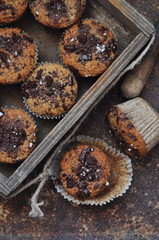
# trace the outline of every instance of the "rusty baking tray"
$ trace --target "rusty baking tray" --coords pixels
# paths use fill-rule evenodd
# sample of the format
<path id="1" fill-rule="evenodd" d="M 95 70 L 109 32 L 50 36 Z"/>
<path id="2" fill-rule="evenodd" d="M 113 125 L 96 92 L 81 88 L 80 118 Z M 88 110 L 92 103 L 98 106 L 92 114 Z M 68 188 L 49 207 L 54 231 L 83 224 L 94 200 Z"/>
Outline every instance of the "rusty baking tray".
<path id="1" fill-rule="evenodd" d="M 150 40 L 154 34 L 155 31 L 153 25 L 148 21 L 131 6 L 123 0 L 88 0 L 87 8 L 82 18 L 92 18 L 97 19 L 109 26 L 115 33 L 118 43 L 118 57 L 109 68 L 99 78 L 87 79 L 77 77 L 79 88 L 79 92 L 77 102 L 71 110 L 66 115 L 62 120 L 45 120 L 37 118 L 35 119 L 38 126 L 38 145 L 29 157 L 19 165 L 10 165 L 0 164 L 0 191 L 1 195 L 8 195 L 16 189 L 33 170 L 70 130 L 76 126 L 79 121 L 82 121 L 83 117 L 87 114 L 116 83 L 119 79 L 119 77 L 122 72 L 131 62 Z M 38 62 L 47 61 L 61 62 L 58 50 L 58 44 L 63 30 L 49 29 L 37 22 L 28 10 L 24 16 L 17 22 L 12 25 L 15 26 L 20 27 L 30 34 L 36 41 L 39 51 L 39 58 Z M 7 86 L 0 86 L 0 106 L 15 106 L 26 110 L 22 100 L 21 86 L 18 83 L 17 85 Z"/>

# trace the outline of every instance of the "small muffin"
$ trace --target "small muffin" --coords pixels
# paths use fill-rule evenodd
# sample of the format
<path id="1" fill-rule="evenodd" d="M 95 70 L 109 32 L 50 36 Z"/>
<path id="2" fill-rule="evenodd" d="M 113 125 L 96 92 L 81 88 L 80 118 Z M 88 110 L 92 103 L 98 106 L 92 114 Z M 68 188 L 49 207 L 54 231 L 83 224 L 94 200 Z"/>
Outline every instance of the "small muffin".
<path id="1" fill-rule="evenodd" d="M 121 196 L 127 191 L 131 184 L 132 178 L 132 166 L 130 158 L 122 153 L 118 150 L 107 145 L 107 143 L 99 138 L 97 139 L 87 136 L 76 136 L 66 142 L 61 144 L 59 148 L 55 151 L 53 159 L 52 158 L 51 169 L 52 177 L 54 185 L 58 193 L 59 193 L 67 200 L 77 204 L 95 205 L 97 206 L 106 204 L 113 200 L 117 197 Z"/>
<path id="2" fill-rule="evenodd" d="M 95 20 L 85 19 L 81 23 L 73 25 L 69 29 L 65 31 L 62 40 L 60 44 L 60 50 L 63 61 L 66 65 L 68 65 L 77 71 L 81 76 L 85 77 L 96 76 L 104 72 L 110 65 L 116 57 L 117 47 L 116 41 L 111 30 L 103 24 L 100 23 Z"/>
<path id="3" fill-rule="evenodd" d="M 0 24 L 7 24 L 15 21 L 19 19 L 19 17 L 23 14 L 26 9 L 28 5 L 28 0 L 1 0 L 0 3 Z"/>
<path id="4" fill-rule="evenodd" d="M 83 13 L 86 5 L 86 0 L 71 0 L 73 1 L 67 0 L 47 0 L 49 1 L 43 0 L 30 0 L 30 8 L 34 16 L 38 21 L 46 26 L 54 28 L 65 28 L 71 25 L 79 19 Z"/>
<path id="5" fill-rule="evenodd" d="M 19 109 L 14 109 L 4 108 L 0 110 L 0 162 L 5 163 L 15 163 L 23 160 L 27 158 L 33 150 L 35 146 L 36 134 L 36 126 L 33 120 L 24 111 Z"/>
<path id="6" fill-rule="evenodd" d="M 0 83 L 5 84 L 19 83 L 19 82 L 23 81 L 34 67 L 36 63 L 37 59 L 37 52 L 35 43 L 34 43 L 32 38 L 27 35 L 26 33 L 22 33 L 22 30 L 18 28 L 1 28 L 0 31 Z"/>
<path id="7" fill-rule="evenodd" d="M 41 65 L 35 69 L 29 78 L 24 82 L 23 86 L 23 90 L 25 97 L 25 102 L 27 106 L 31 111 L 33 113 L 37 116 L 47 117 L 48 118 L 52 118 L 60 116 L 67 112 L 72 106 L 75 102 L 77 94 L 77 83 L 74 77 L 70 71 L 62 66 L 58 64 L 54 63 L 46 63 Z"/>
<path id="8" fill-rule="evenodd" d="M 109 161 L 109 157 L 100 149 L 92 145 L 88 145 L 82 144 L 76 146 L 65 154 L 62 159 L 60 164 L 61 168 L 61 172 L 60 176 L 61 178 L 61 182 L 65 190 L 71 195 L 78 198 L 91 198 L 97 195 L 104 189 L 109 185 L 110 168 Z"/>
<path id="9" fill-rule="evenodd" d="M 124 103 L 111 107 L 108 114 L 108 118 L 112 131 L 116 137 L 118 143 L 123 152 L 132 158 L 139 159 L 144 158 L 149 151 L 158 143 L 159 139 L 159 115 L 146 101 L 141 98 L 135 98 L 137 99 L 130 100 Z"/>

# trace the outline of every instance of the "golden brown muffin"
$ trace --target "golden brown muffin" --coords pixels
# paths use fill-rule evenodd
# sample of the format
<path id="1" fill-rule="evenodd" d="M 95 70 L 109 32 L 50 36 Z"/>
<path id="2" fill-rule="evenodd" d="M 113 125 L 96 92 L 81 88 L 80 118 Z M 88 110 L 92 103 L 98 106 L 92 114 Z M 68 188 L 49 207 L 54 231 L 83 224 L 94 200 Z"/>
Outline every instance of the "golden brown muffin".
<path id="1" fill-rule="evenodd" d="M 33 150 L 35 146 L 36 134 L 36 126 L 33 120 L 22 110 L 18 109 L 13 109 L 5 108 L 0 110 L 0 162 L 7 163 L 15 163 L 23 160 L 27 158 Z"/>
<path id="2" fill-rule="evenodd" d="M 124 153 L 133 158 L 143 158 L 145 157 L 147 153 L 147 149 L 146 144 L 143 138 L 139 132 L 127 116 L 127 114 L 120 110 L 122 109 L 118 108 L 120 107 L 115 106 L 111 107 L 108 114 L 108 118 L 111 128 L 112 131 L 117 138 L 117 141 L 120 147 Z"/>
<path id="3" fill-rule="evenodd" d="M 65 31 L 60 46 L 61 55 L 64 63 L 68 65 L 77 71 L 81 76 L 86 77 L 92 76 L 93 77 L 98 75 L 104 72 L 110 65 L 116 57 L 117 45 L 115 39 L 111 30 L 103 24 L 100 23 L 95 20 L 85 19 L 81 23 L 73 25 L 69 29 Z"/>
<path id="4" fill-rule="evenodd" d="M 107 155 L 100 149 L 95 146 L 91 145 L 81 144 L 76 146 L 72 149 L 65 153 L 61 161 L 60 165 L 61 169 L 60 178 L 61 183 L 65 190 L 71 195 L 78 198 L 92 198 L 102 192 L 106 187 L 109 183 L 110 170 L 109 159 Z"/>
<path id="5" fill-rule="evenodd" d="M 34 68 L 37 60 L 37 52 L 35 43 L 34 43 L 32 38 L 27 35 L 26 33 L 22 33 L 22 30 L 18 28 L 1 28 L 0 31 L 0 83 L 5 84 L 19 83 L 25 79 L 33 68 Z"/>
<path id="6" fill-rule="evenodd" d="M 15 21 L 19 19 L 19 17 L 23 14 L 26 9 L 28 5 L 28 0 L 1 0 L 0 3 L 0 24 L 7 24 Z"/>
<path id="7" fill-rule="evenodd" d="M 65 28 L 71 25 L 79 19 L 83 13 L 84 10 L 86 5 L 86 0 L 47 0 L 49 1 L 41 0 L 30 0 L 30 4 L 29 5 L 32 12 L 35 17 L 38 21 L 46 26 L 54 28 Z"/>
<path id="8" fill-rule="evenodd" d="M 56 117 L 61 115 L 67 112 L 72 106 L 75 102 L 77 95 L 77 89 L 78 91 L 77 83 L 74 77 L 70 71 L 62 66 L 58 64 L 54 63 L 46 63 L 36 68 L 29 78 L 24 82 L 23 89 L 25 96 L 26 100 L 25 101 L 30 110 L 38 116 L 47 117 L 47 118 Z"/>

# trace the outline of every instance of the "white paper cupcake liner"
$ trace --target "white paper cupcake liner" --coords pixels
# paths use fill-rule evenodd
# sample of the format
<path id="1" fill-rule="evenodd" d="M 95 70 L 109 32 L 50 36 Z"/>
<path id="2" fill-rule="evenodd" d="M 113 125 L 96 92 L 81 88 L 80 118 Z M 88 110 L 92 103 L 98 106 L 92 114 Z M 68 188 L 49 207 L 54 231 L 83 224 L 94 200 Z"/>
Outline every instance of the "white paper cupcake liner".
<path id="1" fill-rule="evenodd" d="M 150 151 L 159 141 L 159 115 L 157 111 L 151 107 L 151 105 L 143 99 L 139 97 L 125 102 L 116 106 L 120 108 L 126 115 L 135 127 L 139 132 L 146 144 L 147 150 L 148 151 Z"/>
<path id="2" fill-rule="evenodd" d="M 110 164 L 111 173 L 109 181 L 109 186 L 107 186 L 105 190 L 99 195 L 91 199 L 80 200 L 70 195 L 59 183 L 55 183 L 55 187 L 58 193 L 60 193 L 63 197 L 69 201 L 77 204 L 88 205 L 104 205 L 108 203 L 118 197 L 123 195 L 129 188 L 131 184 L 132 178 L 132 166 L 130 158 L 119 151 L 112 147 L 107 145 L 104 141 L 97 138 L 97 139 L 92 138 L 88 136 L 78 136 L 74 139 L 69 141 L 67 147 L 65 144 L 62 148 L 52 161 L 52 175 L 53 179 L 59 178 L 60 170 L 60 164 L 61 158 L 66 151 L 71 148 L 72 144 L 74 146 L 78 144 L 87 144 L 96 146 L 103 150 L 109 156 L 110 160 L 109 164 Z"/>

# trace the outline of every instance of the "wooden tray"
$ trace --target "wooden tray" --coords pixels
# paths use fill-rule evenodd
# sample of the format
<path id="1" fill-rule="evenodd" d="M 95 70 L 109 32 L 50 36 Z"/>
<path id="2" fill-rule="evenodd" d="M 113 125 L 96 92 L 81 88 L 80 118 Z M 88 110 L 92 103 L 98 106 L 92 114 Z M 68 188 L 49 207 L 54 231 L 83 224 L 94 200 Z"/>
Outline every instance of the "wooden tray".
<path id="1" fill-rule="evenodd" d="M 154 26 L 150 23 L 140 14 L 136 10 L 123 0 L 88 0 L 87 10 L 85 12 L 82 18 L 94 18 L 99 20 L 109 26 L 114 32 L 118 41 L 118 57 L 108 69 L 99 78 L 87 79 L 77 77 L 79 88 L 79 93 L 77 102 L 62 120 L 46 120 L 35 118 L 38 126 L 38 145 L 29 157 L 19 165 L 10 165 L 0 164 L 0 193 L 7 196 L 20 185 L 33 170 L 44 158 L 72 128 L 76 126 L 78 122 L 82 120 L 85 115 L 89 113 L 92 109 L 101 99 L 116 83 L 119 79 L 119 76 L 124 70 L 151 39 L 155 31 Z M 13 26 L 21 27 L 33 37 L 37 43 L 39 51 L 39 62 L 44 61 L 48 61 L 61 62 L 58 50 L 58 44 L 63 31 L 61 30 L 49 29 L 37 22 L 28 10 L 24 16 L 16 23 Z M 19 85 L 5 86 L 1 86 L 0 91 L 0 106 L 16 106 L 26 110 L 22 100 L 21 86 Z"/>

